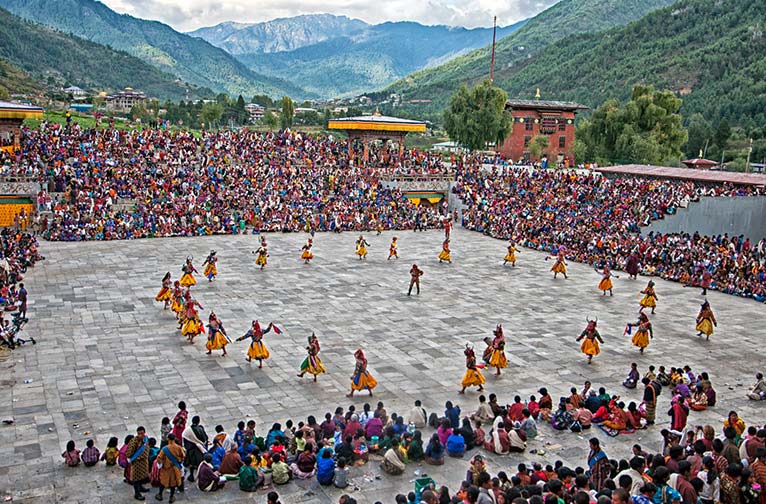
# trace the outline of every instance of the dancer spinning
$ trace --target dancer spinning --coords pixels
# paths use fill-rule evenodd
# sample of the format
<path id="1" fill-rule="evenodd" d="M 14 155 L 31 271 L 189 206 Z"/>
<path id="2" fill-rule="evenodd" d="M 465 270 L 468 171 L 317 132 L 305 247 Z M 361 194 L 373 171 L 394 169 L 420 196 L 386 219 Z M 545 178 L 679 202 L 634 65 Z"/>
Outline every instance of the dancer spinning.
<path id="1" fill-rule="evenodd" d="M 608 263 L 604 265 L 602 273 L 602 278 L 599 284 L 598 288 L 603 291 L 603 295 L 605 296 L 608 290 L 610 296 L 613 296 L 613 292 L 612 290 L 613 286 L 611 278 L 613 276 L 619 279 L 619 276 L 613 274 Z"/>
<path id="2" fill-rule="evenodd" d="M 367 369 L 367 360 L 361 348 L 354 353 L 355 361 L 355 368 L 354 373 L 351 378 L 351 390 L 347 397 L 353 397 L 355 391 L 360 391 L 366 388 L 369 392 L 371 397 L 373 394 L 372 390 L 377 386 L 377 382 Z"/>
<path id="3" fill-rule="evenodd" d="M 498 377 L 501 373 L 500 368 L 507 368 L 508 362 L 504 351 L 505 345 L 505 339 L 502 327 L 499 323 L 493 333 L 494 337 L 493 339 L 485 338 L 485 343 L 487 343 L 487 348 L 484 353 L 483 359 L 488 366 L 497 368 L 496 374 Z"/>
<path id="4" fill-rule="evenodd" d="M 565 277 L 563 278 L 567 279 L 567 265 L 564 253 L 561 249 L 555 257 L 555 261 L 550 271 L 554 273 L 554 280 L 560 272 Z M 550 256 L 545 259 L 550 258 L 554 256 Z"/>
<path id="5" fill-rule="evenodd" d="M 168 271 L 162 280 L 162 287 L 154 299 L 159 302 L 164 302 L 164 309 L 167 310 L 170 306 L 172 297 L 171 284 L 171 273 Z"/>
<path id="6" fill-rule="evenodd" d="M 586 316 L 587 325 L 585 329 L 576 340 L 578 342 L 582 340 L 581 351 L 588 356 L 588 364 L 591 364 L 594 356 L 600 353 L 599 343 L 604 344 L 604 340 L 601 338 L 600 334 L 596 328 L 597 324 L 597 318 L 590 320 Z"/>
<path id="7" fill-rule="evenodd" d="M 302 248 L 301 260 L 304 260 L 304 264 L 309 264 L 311 259 L 315 258 L 311 251 L 313 244 L 312 238 L 308 238 L 307 242 Z"/>
<path id="8" fill-rule="evenodd" d="M 521 253 L 516 247 L 512 240 L 507 247 L 507 253 L 504 258 L 504 267 L 507 263 L 511 263 L 513 267 L 515 267 L 516 261 L 516 253 Z"/>
<path id="9" fill-rule="evenodd" d="M 411 278 L 407 295 L 410 296 L 412 291 L 413 285 L 416 286 L 416 292 L 418 296 L 420 293 L 420 277 L 425 273 L 417 266 L 418 265 L 414 263 L 410 271 Z"/>
<path id="10" fill-rule="evenodd" d="M 312 331 L 312 335 L 308 337 L 308 344 L 306 348 L 308 354 L 302 363 L 300 368 L 300 372 L 297 376 L 302 378 L 307 373 L 313 374 L 314 382 L 317 382 L 317 375 L 326 372 L 325 368 L 321 360 L 318 355 L 320 350 L 320 346 L 316 336 Z"/>
<path id="11" fill-rule="evenodd" d="M 216 264 L 218 259 L 215 250 L 211 250 L 210 254 L 207 257 L 203 263 L 203 266 L 205 266 L 203 273 L 204 276 L 208 278 L 209 282 L 213 282 L 213 278 L 217 276 L 217 269 Z"/>
<path id="12" fill-rule="evenodd" d="M 178 280 L 176 280 L 173 285 L 174 285 L 171 296 L 172 298 L 171 310 L 176 313 L 177 320 L 180 320 L 183 312 L 183 305 L 184 301 L 182 289 Z"/>
<path id="13" fill-rule="evenodd" d="M 268 253 L 266 245 L 264 240 L 259 247 L 256 252 L 257 256 L 256 260 L 256 264 L 262 270 L 264 269 L 267 263 Z"/>
<path id="14" fill-rule="evenodd" d="M 360 260 L 365 259 L 368 253 L 367 248 L 369 244 L 361 234 L 356 241 L 356 255 L 358 255 Z"/>
<path id="15" fill-rule="evenodd" d="M 263 360 L 270 358 L 270 353 L 262 340 L 264 335 L 270 332 L 275 326 L 271 322 L 265 331 L 262 330 L 258 320 L 252 321 L 252 327 L 242 336 L 236 339 L 236 341 L 241 341 L 250 337 L 251 342 L 247 352 L 247 361 L 250 362 L 254 359 L 258 361 L 260 370 L 262 368 Z"/>
<path id="16" fill-rule="evenodd" d="M 196 307 L 204 309 L 197 300 L 192 299 L 188 289 L 184 294 L 183 311 L 179 322 L 181 325 L 181 331 L 182 335 L 186 336 L 189 343 L 194 343 L 194 338 L 199 334 L 204 332 L 204 326 L 199 317 Z"/>
<path id="17" fill-rule="evenodd" d="M 467 387 L 472 386 L 478 386 L 479 391 L 483 391 L 483 385 L 485 382 L 485 378 L 477 367 L 476 358 L 473 348 L 469 343 L 466 343 L 464 353 L 466 359 L 465 363 L 466 367 L 466 371 L 461 382 L 462 388 L 459 392 L 460 394 L 464 394 Z"/>
<path id="18" fill-rule="evenodd" d="M 628 323 L 626 327 L 626 334 L 630 334 L 631 328 L 636 327 L 638 328 L 632 339 L 632 344 L 638 348 L 643 355 L 645 349 L 649 344 L 650 338 L 653 339 L 653 330 L 652 325 L 646 313 L 640 312 L 638 321 L 635 323 Z"/>
<path id="19" fill-rule="evenodd" d="M 225 346 L 230 342 L 228 337 L 221 321 L 214 312 L 211 312 L 209 316 L 208 331 L 208 339 L 206 343 L 207 355 L 211 355 L 213 350 L 222 349 L 223 351 L 222 356 L 226 356 L 227 354 Z"/>
<path id="20" fill-rule="evenodd" d="M 187 257 L 185 264 L 182 267 L 183 274 L 180 280 L 180 285 L 183 287 L 187 287 L 192 286 L 197 284 L 196 280 L 192 274 L 197 272 L 196 268 L 192 264 L 193 257 Z"/>
<path id="21" fill-rule="evenodd" d="M 649 307 L 651 308 L 651 314 L 655 314 L 655 309 L 657 305 L 657 300 L 658 298 L 655 292 L 654 287 L 655 283 L 651 279 L 648 283 L 647 287 L 640 293 L 645 295 L 640 301 L 640 307 L 639 312 L 643 312 L 644 308 Z"/>
<path id="22" fill-rule="evenodd" d="M 451 264 L 451 253 L 449 245 L 450 239 L 446 238 L 442 244 L 442 250 L 438 257 L 440 263 L 446 261 Z"/>
<path id="23" fill-rule="evenodd" d="M 698 331 L 698 336 L 705 335 L 707 340 L 709 340 L 709 336 L 714 333 L 714 326 L 717 327 L 717 322 L 709 303 L 706 299 L 701 306 L 700 311 L 696 319 L 696 329 Z"/>
<path id="24" fill-rule="evenodd" d="M 395 235 L 392 239 L 389 250 L 389 254 L 388 259 L 389 260 L 393 257 L 396 259 L 400 258 L 399 257 L 397 249 L 398 245 L 397 244 L 397 238 Z"/>

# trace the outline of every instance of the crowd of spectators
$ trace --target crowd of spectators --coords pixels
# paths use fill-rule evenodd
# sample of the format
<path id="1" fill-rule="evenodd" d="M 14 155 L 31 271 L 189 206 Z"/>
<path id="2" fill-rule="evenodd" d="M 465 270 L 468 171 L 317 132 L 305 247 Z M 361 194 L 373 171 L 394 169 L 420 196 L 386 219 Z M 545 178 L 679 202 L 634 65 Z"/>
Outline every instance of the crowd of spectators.
<path id="1" fill-rule="evenodd" d="M 763 189 L 751 186 L 709 185 L 687 181 L 663 180 L 635 177 L 611 179 L 592 172 L 546 171 L 514 167 L 484 169 L 472 164 L 458 165 L 455 192 L 466 206 L 463 215 L 463 226 L 497 238 L 512 240 L 521 245 L 555 254 L 562 248 L 568 259 L 600 267 L 607 262 L 615 269 L 624 269 L 630 255 L 636 253 L 642 274 L 657 276 L 691 285 L 699 285 L 704 276 L 710 275 L 711 289 L 766 302 L 766 238 L 755 244 L 743 236 L 704 236 L 697 233 L 664 234 L 653 232 L 641 234 L 640 228 L 677 211 L 703 196 L 714 197 L 763 194 Z"/>

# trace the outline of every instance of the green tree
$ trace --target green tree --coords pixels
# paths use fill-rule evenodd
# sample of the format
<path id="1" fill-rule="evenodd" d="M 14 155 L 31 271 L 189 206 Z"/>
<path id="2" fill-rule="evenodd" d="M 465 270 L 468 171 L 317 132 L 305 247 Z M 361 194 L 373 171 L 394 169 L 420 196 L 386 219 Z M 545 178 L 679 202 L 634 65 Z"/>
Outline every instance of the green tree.
<path id="1" fill-rule="evenodd" d="M 276 114 L 272 112 L 267 110 L 264 115 L 262 120 L 265 125 L 271 130 L 276 129 L 279 125 L 280 121 Z"/>
<path id="2" fill-rule="evenodd" d="M 286 129 L 291 127 L 293 123 L 294 111 L 294 104 L 291 98 L 287 96 L 283 96 L 282 101 L 282 105 L 280 115 L 280 125 L 282 129 Z"/>
<path id="3" fill-rule="evenodd" d="M 724 117 L 719 123 L 716 129 L 714 137 L 714 142 L 716 146 L 721 150 L 725 149 L 728 141 L 731 136 L 731 129 L 728 122 Z"/>
<path id="4" fill-rule="evenodd" d="M 9 100 L 10 98 L 10 94 L 8 91 L 4 86 L 0 85 L 0 100 Z"/>
<path id="5" fill-rule="evenodd" d="M 530 142 L 528 147 L 531 159 L 535 160 L 539 160 L 544 155 L 549 146 L 549 140 L 547 136 L 538 134 L 533 137 Z"/>
<path id="6" fill-rule="evenodd" d="M 274 102 L 269 96 L 265 95 L 254 95 L 251 101 L 251 103 L 257 104 L 262 106 L 266 108 L 270 108 L 274 106 Z"/>
<path id="7" fill-rule="evenodd" d="M 698 156 L 700 152 L 705 150 L 713 136 L 713 129 L 711 124 L 700 113 L 695 113 L 690 117 L 688 127 L 688 139 L 684 150 L 687 157 L 692 158 Z"/>
<path id="8" fill-rule="evenodd" d="M 246 123 L 249 115 L 245 107 L 245 102 L 243 97 L 240 93 L 234 106 L 236 118 L 237 123 L 241 125 Z"/>
<path id="9" fill-rule="evenodd" d="M 589 156 L 581 161 L 616 162 L 631 162 L 647 164 L 664 164 L 677 165 L 683 154 L 681 148 L 688 140 L 687 131 L 683 128 L 679 111 L 682 101 L 670 91 L 657 91 L 651 86 L 636 85 L 633 89 L 630 99 L 623 108 L 617 100 L 609 100 L 595 110 L 589 121 L 583 122 L 577 130 L 580 140 L 585 144 L 580 150 Z"/>
<path id="10" fill-rule="evenodd" d="M 484 149 L 488 143 L 493 142 L 499 144 L 503 142 L 510 132 L 511 126 L 511 116 L 505 109 L 507 94 L 500 88 L 492 87 L 489 81 L 483 81 L 469 90 L 464 84 L 452 97 L 449 106 L 443 115 L 445 129 L 452 140 L 462 146 L 472 150 Z"/>
<path id="11" fill-rule="evenodd" d="M 205 103 L 202 107 L 200 114 L 200 119 L 206 128 L 211 128 L 213 124 L 219 121 L 223 114 L 223 106 L 218 103 Z"/>

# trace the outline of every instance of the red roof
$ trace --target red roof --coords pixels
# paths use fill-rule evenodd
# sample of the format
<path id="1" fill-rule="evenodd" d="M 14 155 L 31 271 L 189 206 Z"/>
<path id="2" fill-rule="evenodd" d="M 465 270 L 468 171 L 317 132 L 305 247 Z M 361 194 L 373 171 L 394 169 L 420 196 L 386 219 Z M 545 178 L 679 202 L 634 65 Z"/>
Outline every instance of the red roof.
<path id="1" fill-rule="evenodd" d="M 695 158 L 691 159 L 682 161 L 682 165 L 683 164 L 690 167 L 710 167 L 715 166 L 719 164 L 718 162 L 702 158 Z"/>
<path id="2" fill-rule="evenodd" d="M 748 173 L 702 170 L 691 170 L 687 168 L 668 167 L 648 165 L 629 164 L 607 167 L 600 167 L 596 170 L 605 174 L 616 174 L 665 178 L 717 183 L 729 183 L 743 185 L 751 185 L 766 186 L 766 175 Z"/>

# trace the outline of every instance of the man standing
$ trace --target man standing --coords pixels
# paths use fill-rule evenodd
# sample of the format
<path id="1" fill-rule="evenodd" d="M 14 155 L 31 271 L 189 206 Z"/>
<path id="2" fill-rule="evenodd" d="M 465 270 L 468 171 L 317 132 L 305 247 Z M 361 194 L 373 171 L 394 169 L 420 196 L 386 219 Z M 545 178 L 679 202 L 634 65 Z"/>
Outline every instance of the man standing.
<path id="1" fill-rule="evenodd" d="M 23 283 L 20 283 L 19 286 L 18 296 L 19 304 L 19 315 L 21 319 L 26 318 L 27 308 L 27 291 L 25 288 Z"/>
<path id="2" fill-rule="evenodd" d="M 414 284 L 416 287 L 416 292 L 418 296 L 420 293 L 420 277 L 425 273 L 417 266 L 418 265 L 414 263 L 410 271 L 411 279 L 409 286 L 408 294 L 406 295 L 410 296 Z"/>
<path id="3" fill-rule="evenodd" d="M 175 502 L 175 492 L 178 487 L 183 492 L 183 467 L 182 462 L 185 457 L 185 452 L 183 448 L 176 443 L 176 439 L 174 434 L 170 433 L 167 438 L 169 443 L 161 449 L 157 459 L 160 466 L 160 485 L 156 500 L 162 501 L 164 489 L 169 487 L 170 491 L 169 503 Z"/>
<path id="4" fill-rule="evenodd" d="M 645 386 L 643 397 L 643 402 L 645 406 L 647 425 L 652 425 L 655 423 L 655 419 L 657 400 L 658 395 L 661 393 L 661 385 L 656 381 L 651 381 L 648 377 L 643 377 L 642 382 Z"/>
<path id="5" fill-rule="evenodd" d="M 126 455 L 127 454 L 129 466 L 129 481 L 132 485 L 134 490 L 134 498 L 141 501 L 145 500 L 143 493 L 149 492 L 150 489 L 144 487 L 143 484 L 149 481 L 149 451 L 147 445 L 147 440 L 144 426 L 138 426 L 136 436 L 129 442 Z"/>

